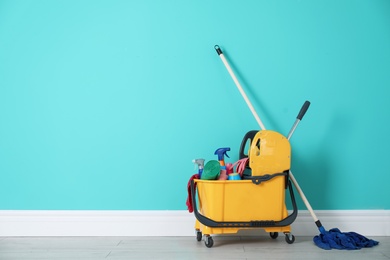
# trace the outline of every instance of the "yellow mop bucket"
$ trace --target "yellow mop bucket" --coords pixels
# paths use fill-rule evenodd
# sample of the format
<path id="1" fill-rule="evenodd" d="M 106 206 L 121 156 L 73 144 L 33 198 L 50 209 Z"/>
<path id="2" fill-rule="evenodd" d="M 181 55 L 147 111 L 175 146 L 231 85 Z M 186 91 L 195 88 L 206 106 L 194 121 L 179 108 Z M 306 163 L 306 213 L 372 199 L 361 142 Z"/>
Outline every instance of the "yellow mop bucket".
<path id="1" fill-rule="evenodd" d="M 191 193 L 196 219 L 195 227 L 198 241 L 202 238 L 202 234 L 206 236 L 205 243 L 208 248 L 214 244 L 210 234 L 216 234 L 236 233 L 241 229 L 263 228 L 267 232 L 269 232 L 272 238 L 276 238 L 279 232 L 285 233 L 287 243 L 294 243 L 294 238 L 290 233 L 290 226 L 297 216 L 297 208 L 289 177 L 291 147 L 287 139 L 277 132 L 266 130 L 262 130 L 257 133 L 253 139 L 249 152 L 249 164 L 252 169 L 252 175 L 245 180 L 232 181 L 202 180 L 196 179 L 191 181 Z M 293 211 L 289 216 L 285 203 L 285 193 L 288 187 L 293 207 Z M 197 200 L 200 204 L 197 210 Z"/>

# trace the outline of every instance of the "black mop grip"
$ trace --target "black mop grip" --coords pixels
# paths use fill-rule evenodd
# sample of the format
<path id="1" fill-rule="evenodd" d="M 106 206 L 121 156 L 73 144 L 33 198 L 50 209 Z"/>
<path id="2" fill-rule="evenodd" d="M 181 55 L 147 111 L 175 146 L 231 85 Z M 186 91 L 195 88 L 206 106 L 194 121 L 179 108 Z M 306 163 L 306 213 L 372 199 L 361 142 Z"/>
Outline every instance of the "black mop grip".
<path id="1" fill-rule="evenodd" d="M 217 45 L 214 46 L 214 47 L 218 55 L 224 54 L 223 53 L 219 46 Z"/>
<path id="2" fill-rule="evenodd" d="M 318 228 L 322 227 L 322 222 L 321 224 L 320 220 L 317 220 L 315 223 Z"/>
<path id="3" fill-rule="evenodd" d="M 309 101 L 305 101 L 305 102 L 302 107 L 297 117 L 297 119 L 302 120 L 302 119 L 310 105 L 310 102 Z"/>

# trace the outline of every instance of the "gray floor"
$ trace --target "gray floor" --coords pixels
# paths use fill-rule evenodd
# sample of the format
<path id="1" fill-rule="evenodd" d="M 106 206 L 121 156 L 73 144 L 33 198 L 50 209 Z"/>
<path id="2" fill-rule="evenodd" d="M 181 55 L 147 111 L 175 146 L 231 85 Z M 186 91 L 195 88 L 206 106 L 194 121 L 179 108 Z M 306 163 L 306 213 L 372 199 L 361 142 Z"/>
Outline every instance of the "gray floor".
<path id="1" fill-rule="evenodd" d="M 296 237 L 294 244 L 287 244 L 282 236 L 274 240 L 268 237 L 213 236 L 214 244 L 213 248 L 207 248 L 203 241 L 199 242 L 193 237 L 0 237 L 0 260 L 16 259 L 20 260 L 27 259 L 211 259 L 284 259 L 351 259 L 355 260 L 366 259 L 390 259 L 390 237 L 369 237 L 380 242 L 379 246 L 354 251 L 338 250 L 325 251 L 315 246 L 312 241 L 312 237 Z"/>

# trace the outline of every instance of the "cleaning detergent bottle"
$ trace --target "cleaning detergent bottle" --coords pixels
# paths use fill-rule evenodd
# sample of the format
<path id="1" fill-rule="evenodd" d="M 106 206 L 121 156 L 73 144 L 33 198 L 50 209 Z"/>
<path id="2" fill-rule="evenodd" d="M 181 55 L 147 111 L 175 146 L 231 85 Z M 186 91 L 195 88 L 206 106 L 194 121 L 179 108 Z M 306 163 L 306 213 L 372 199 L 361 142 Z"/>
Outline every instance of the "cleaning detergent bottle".
<path id="1" fill-rule="evenodd" d="M 220 148 L 216 150 L 214 154 L 218 156 L 218 160 L 220 165 L 220 175 L 218 179 L 221 180 L 227 180 L 227 170 L 225 165 L 224 156 L 226 156 L 229 158 L 230 158 L 227 153 L 227 151 L 230 151 L 230 148 L 228 147 L 224 147 L 226 148 Z"/>
<path id="2" fill-rule="evenodd" d="M 234 172 L 234 165 L 231 163 L 226 163 L 226 167 L 227 173 L 228 175 Z"/>
<path id="3" fill-rule="evenodd" d="M 198 169 L 199 179 L 201 178 L 204 166 L 204 163 L 205 159 L 201 159 L 201 158 L 199 159 L 194 159 L 192 162 L 198 166 Z"/>

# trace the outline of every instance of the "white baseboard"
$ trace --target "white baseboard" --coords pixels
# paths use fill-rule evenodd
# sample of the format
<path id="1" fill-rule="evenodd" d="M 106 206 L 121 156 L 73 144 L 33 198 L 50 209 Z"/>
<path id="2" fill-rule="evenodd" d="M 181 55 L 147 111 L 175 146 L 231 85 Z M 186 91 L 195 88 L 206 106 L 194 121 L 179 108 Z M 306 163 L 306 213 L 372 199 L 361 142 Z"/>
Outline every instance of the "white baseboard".
<path id="1" fill-rule="evenodd" d="M 0 210 L 0 236 L 194 236 L 194 225 L 195 219 L 194 215 L 182 210 L 177 211 L 71 211 Z M 368 236 L 390 236 L 390 210 L 333 210 L 331 211 L 316 211 L 317 216 L 327 230 L 335 227 L 339 228 L 342 232 L 353 231 Z M 319 232 L 309 212 L 304 210 L 298 212 L 298 217 L 292 225 L 292 233 L 296 236 L 313 236 L 318 234 Z M 252 231 L 260 232 L 257 230 L 244 231 L 244 235 L 250 235 Z"/>

